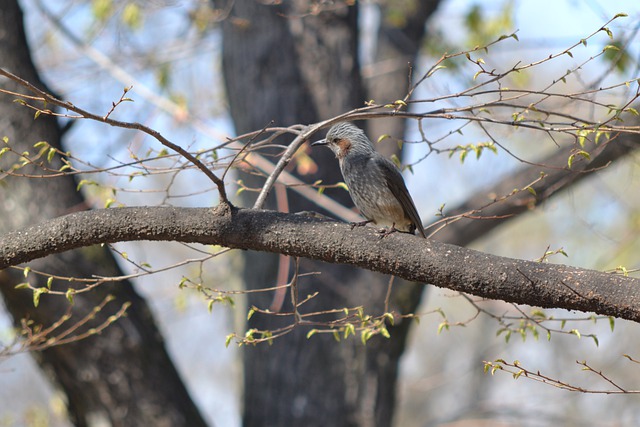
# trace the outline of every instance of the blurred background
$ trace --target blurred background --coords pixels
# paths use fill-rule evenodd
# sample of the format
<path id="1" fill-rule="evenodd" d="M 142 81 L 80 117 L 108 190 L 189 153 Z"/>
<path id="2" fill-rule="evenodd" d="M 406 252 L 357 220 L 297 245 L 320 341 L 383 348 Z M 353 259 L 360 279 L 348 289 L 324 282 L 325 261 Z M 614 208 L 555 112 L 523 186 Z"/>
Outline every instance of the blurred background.
<path id="1" fill-rule="evenodd" d="M 288 17 L 294 52 L 309 29 L 300 10 L 306 9 L 312 24 L 339 38 L 343 28 L 322 16 L 336 12 L 341 23 L 357 18 L 357 50 L 361 87 L 348 93 L 333 83 L 308 95 L 315 103 L 332 106 L 288 121 L 283 106 L 267 105 L 263 98 L 290 91 L 285 85 L 265 87 L 265 94 L 253 92 L 246 100 L 229 100 L 229 94 L 255 71 L 246 69 L 224 79 L 234 60 L 222 41 L 242 39 L 242 28 L 259 28 L 238 9 L 272 7 L 264 2 L 247 5 L 207 1 L 23 0 L 25 29 L 34 62 L 47 85 L 64 99 L 96 114 L 105 114 L 128 86 L 134 87 L 127 95 L 135 101 L 118 107 L 111 117 L 150 126 L 181 146 L 195 152 L 221 145 L 226 139 L 267 125 L 284 126 L 329 118 L 373 99 L 381 104 L 403 98 L 407 89 L 407 57 L 383 59 L 380 27 L 401 28 L 411 16 L 411 2 L 361 1 L 349 15 L 341 15 L 342 2 L 310 2 Z M 635 396 L 571 392 L 499 371 L 492 375 L 484 372 L 483 361 L 517 360 L 531 370 L 592 391 L 611 390 L 613 386 L 575 362 L 584 360 L 625 389 L 640 390 L 640 369 L 623 354 L 638 358 L 638 325 L 617 319 L 613 331 L 608 319 L 550 309 L 544 314 L 568 321 L 546 323 L 553 333 L 539 327 L 537 340 L 520 311 L 530 315 L 533 309 L 495 301 L 474 301 L 447 290 L 430 287 L 415 312 L 422 315 L 405 333 L 397 375 L 397 394 L 392 426 L 632 426 L 640 422 L 640 409 Z M 503 86 L 540 90 L 563 76 L 567 69 L 577 69 L 556 90 L 562 93 L 583 93 L 633 80 L 638 76 L 640 5 L 634 1 L 485 1 L 443 0 L 433 3 L 421 35 L 414 55 L 412 77 L 421 77 L 443 54 L 469 50 L 515 32 L 517 36 L 472 54 L 485 60 L 486 69 L 508 70 L 515 65 L 539 61 L 579 44 L 570 54 L 507 77 Z M 249 384 L 247 348 L 224 344 L 229 333 L 244 335 L 247 304 L 268 306 L 272 293 L 248 303 L 240 294 L 232 296 L 236 305 L 207 303 L 219 291 L 239 291 L 249 279 L 240 272 L 249 261 L 236 251 L 210 257 L 219 250 L 172 243 L 117 243 L 118 263 L 125 273 L 137 273 L 145 262 L 158 271 L 188 258 L 191 263 L 134 279 L 135 289 L 148 300 L 169 352 L 194 402 L 209 426 L 261 425 L 248 414 L 252 403 L 243 396 L 243 384 Z M 532 260 L 560 249 L 549 261 L 600 270 L 640 268 L 640 171 L 637 153 L 632 153 L 470 243 L 470 247 L 487 253 Z M 457 120 L 427 119 L 420 122 L 431 143 L 424 143 L 416 121 L 370 121 L 365 124 L 372 142 L 385 133 L 393 137 L 379 143 L 381 152 L 397 151 L 396 138 L 406 141 L 401 157 L 408 185 L 425 225 L 438 220 L 440 214 L 509 177 L 519 169 L 552 153 L 556 142 L 542 134 L 511 126 L 491 126 L 490 135 L 510 150 L 484 151 L 477 160 L 474 152 L 462 161 L 457 146 L 490 142 L 485 131 Z M 156 142 L 140 134 L 85 120 L 76 122 L 63 137 L 64 146 L 81 169 L 119 168 L 89 175 L 82 191 L 90 206 L 150 205 L 213 206 L 218 196 L 213 185 L 175 156 L 165 156 L 139 168 L 120 165 L 165 154 Z M 0 359 L 0 425 L 68 426 L 64 399 L 27 352 Z M 480 102 L 459 97 L 442 98 L 474 86 L 477 67 L 462 57 L 439 70 L 416 89 L 412 99 L 431 101 L 409 105 L 411 111 L 422 112 Z M 251 179 L 234 173 L 226 179 L 233 203 L 251 207 Z M 598 103 L 622 105 L 636 93 L 636 82 L 596 94 Z M 326 165 L 305 148 L 296 169 L 303 182 L 314 183 L 316 169 Z M 295 413 L 295 401 L 283 396 L 279 379 L 254 379 L 264 400 L 287 400 Z M 552 108 L 598 120 L 599 109 L 558 98 Z M 293 351 L 299 361 L 305 353 L 347 344 L 303 338 Z M 318 50 L 304 59 L 321 70 L 344 67 Z M 14 336 L 11 317 L 1 312 L 0 341 L 10 343 Z M 375 79 L 394 75 L 399 92 L 384 95 Z M 371 286 L 384 299 L 386 278 L 345 298 L 352 303 Z M 621 11 L 628 16 L 609 23 L 613 38 L 602 32 L 580 44 Z M 269 56 L 256 74 L 285 63 L 283 58 Z M 617 44 L 625 55 L 600 55 L 605 45 Z M 323 193 L 352 206 L 340 189 L 328 189 Z M 307 369 L 304 382 L 308 386 L 326 373 Z M 206 152 L 207 159 L 232 155 L 234 150 L 222 148 L 216 153 Z M 262 281 L 262 287 L 275 286 L 275 266 Z M 344 425 L 382 425 L 361 417 Z M 286 357 L 271 362 L 274 372 L 291 361 Z M 252 102 L 260 112 L 237 117 Z M 240 28 L 239 35 L 227 37 L 225 26 Z M 198 282 L 214 289 L 207 293 L 197 290 Z M 365 395 L 353 413 L 363 414 Z M 262 344 L 258 354 L 263 358 L 270 346 Z M 265 40 L 249 37 L 248 42 L 257 46 Z M 303 272 L 315 271 L 315 266 L 302 264 Z M 287 425 L 275 418 L 264 425 Z M 512 112 L 500 111 L 495 117 L 509 117 Z M 385 339 L 370 346 L 385 346 Z"/>

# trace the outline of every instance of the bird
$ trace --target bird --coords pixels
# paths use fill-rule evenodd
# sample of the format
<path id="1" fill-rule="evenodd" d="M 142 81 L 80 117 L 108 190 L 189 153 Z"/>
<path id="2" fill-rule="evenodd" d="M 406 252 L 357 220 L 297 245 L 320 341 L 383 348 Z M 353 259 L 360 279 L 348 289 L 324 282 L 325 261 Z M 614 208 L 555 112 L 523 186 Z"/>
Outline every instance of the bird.
<path id="1" fill-rule="evenodd" d="M 382 238 L 396 231 L 414 234 L 416 229 L 422 237 L 426 238 L 425 232 L 420 217 L 402 176 L 400 171 L 394 163 L 376 151 L 372 143 L 362 129 L 348 122 L 339 122 L 332 126 L 323 140 L 313 142 L 311 146 L 326 146 L 332 150 L 338 160 L 341 171 L 353 202 L 367 221 L 351 223 L 352 229 L 356 226 L 363 226 L 370 223 L 387 227 L 379 230 Z"/>

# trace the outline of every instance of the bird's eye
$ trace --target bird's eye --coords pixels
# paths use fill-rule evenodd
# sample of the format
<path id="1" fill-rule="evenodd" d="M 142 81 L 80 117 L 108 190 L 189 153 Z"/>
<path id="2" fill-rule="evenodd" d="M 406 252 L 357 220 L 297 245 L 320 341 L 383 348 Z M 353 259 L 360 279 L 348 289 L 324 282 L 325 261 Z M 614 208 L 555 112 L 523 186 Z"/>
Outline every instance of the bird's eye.
<path id="1" fill-rule="evenodd" d="M 338 142 L 338 138 L 332 138 L 331 142 L 335 144 L 339 143 Z"/>

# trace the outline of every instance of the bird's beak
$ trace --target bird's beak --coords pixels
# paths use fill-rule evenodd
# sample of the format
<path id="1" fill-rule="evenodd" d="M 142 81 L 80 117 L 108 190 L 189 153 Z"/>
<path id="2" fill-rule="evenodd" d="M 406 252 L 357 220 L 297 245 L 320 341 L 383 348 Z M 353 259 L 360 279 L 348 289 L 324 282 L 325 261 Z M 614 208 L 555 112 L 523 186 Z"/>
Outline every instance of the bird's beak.
<path id="1" fill-rule="evenodd" d="M 327 143 L 326 139 L 321 139 L 323 140 L 314 141 L 316 142 L 311 143 L 311 146 L 314 146 L 327 145 Z"/>

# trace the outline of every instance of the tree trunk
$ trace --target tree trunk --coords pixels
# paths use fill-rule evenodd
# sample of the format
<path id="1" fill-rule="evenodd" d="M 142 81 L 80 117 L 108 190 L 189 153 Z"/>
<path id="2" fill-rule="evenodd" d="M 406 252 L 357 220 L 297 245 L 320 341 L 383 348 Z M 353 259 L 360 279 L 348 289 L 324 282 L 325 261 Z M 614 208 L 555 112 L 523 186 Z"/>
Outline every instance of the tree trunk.
<path id="1" fill-rule="evenodd" d="M 204 422 L 183 384 L 165 349 L 162 338 L 146 303 L 133 289 L 128 281 L 104 284 L 90 292 L 75 296 L 71 318 L 61 329 L 65 330 L 87 315 L 109 295 L 115 296 L 93 319 L 79 329 L 78 333 L 86 332 L 103 324 L 126 303 L 131 303 L 126 316 L 118 320 L 99 334 L 71 344 L 56 346 L 33 355 L 66 395 L 71 422 L 79 426 L 106 425 L 202 426 Z M 56 178 L 36 179 L 5 177 L 0 188 L 0 217 L 0 229 L 2 233 L 74 211 L 87 209 L 71 175 Z M 19 152 L 34 151 L 33 143 L 44 140 L 54 147 L 60 147 L 61 131 L 55 119 L 44 115 L 34 120 L 33 112 L 15 103 L 6 95 L 0 98 L 0 135 L 9 137 L 11 146 Z M 24 31 L 22 13 L 16 0 L 0 0 L 0 55 L 3 67 L 36 85 L 43 87 L 31 59 Z M 43 295 L 38 308 L 34 308 L 33 296 L 30 290 L 15 290 L 14 285 L 26 281 L 19 270 L 0 270 L 0 290 L 16 325 L 26 318 L 47 327 L 62 317 L 71 306 L 64 297 Z M 51 256 L 29 264 L 32 269 L 68 277 L 117 276 L 122 274 L 107 247 L 95 247 Z M 54 280 L 52 288 L 61 290 L 81 286 L 76 283 Z M 16 161 L 17 157 L 5 153 L 0 166 L 5 171 Z M 47 279 L 31 273 L 28 280 L 35 286 L 44 287 Z M 1 83 L 4 89 L 16 91 L 22 90 L 7 81 Z M 41 173 L 34 167 L 24 167 L 19 172 Z"/>
<path id="2" fill-rule="evenodd" d="M 308 14 L 308 2 L 291 1 L 279 6 L 259 6 L 251 2 L 235 2 L 231 19 L 226 20 L 223 27 L 223 67 L 231 113 L 238 133 L 259 129 L 272 121 L 278 126 L 312 123 L 364 105 L 366 99 L 360 75 L 357 7 L 345 7 L 312 15 Z M 307 340 L 308 329 L 302 328 L 274 341 L 273 345 L 245 348 L 244 421 L 247 426 L 283 425 L 388 426 L 392 422 L 399 359 L 404 349 L 409 323 L 405 321 L 389 327 L 392 339 L 374 337 L 364 347 L 357 338 L 338 344 L 331 335 L 317 335 Z M 368 314 L 382 315 L 389 277 L 347 267 L 300 260 L 300 271 L 321 271 L 321 275 L 306 277 L 300 281 L 300 295 L 320 292 L 317 297 L 304 305 L 304 312 L 362 305 Z M 247 290 L 273 286 L 276 281 L 277 257 L 246 251 L 244 277 Z M 319 166 L 319 172 L 303 177 L 307 183 L 322 179 L 326 184 L 341 181 L 337 161 L 329 150 L 316 149 L 309 153 Z M 420 301 L 421 287 L 395 283 L 389 309 L 404 313 L 412 311 Z M 272 316 L 253 315 L 248 328 L 273 329 L 288 323 L 292 319 L 278 320 Z M 318 209 L 295 194 L 288 193 L 288 207 L 292 212 Z M 267 309 L 273 296 L 267 293 L 252 293 L 248 304 Z M 327 189 L 326 193 L 348 206 L 352 205 L 347 192 Z M 262 180 L 246 175 L 241 178 L 251 187 L 261 186 Z M 268 207 L 275 210 L 275 202 L 271 198 Z M 246 197 L 243 202 L 249 207 L 253 202 Z"/>

